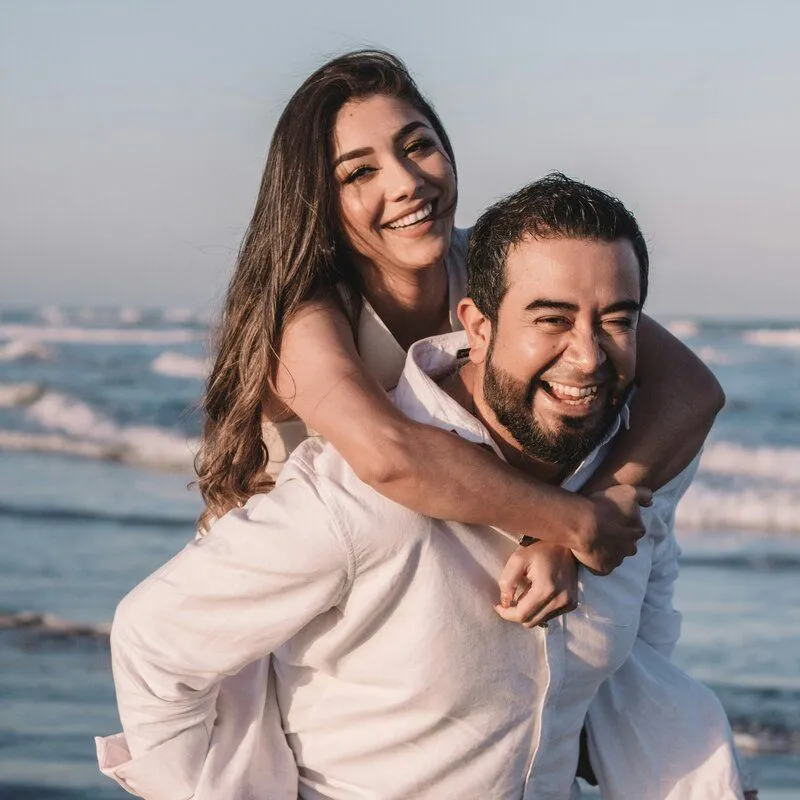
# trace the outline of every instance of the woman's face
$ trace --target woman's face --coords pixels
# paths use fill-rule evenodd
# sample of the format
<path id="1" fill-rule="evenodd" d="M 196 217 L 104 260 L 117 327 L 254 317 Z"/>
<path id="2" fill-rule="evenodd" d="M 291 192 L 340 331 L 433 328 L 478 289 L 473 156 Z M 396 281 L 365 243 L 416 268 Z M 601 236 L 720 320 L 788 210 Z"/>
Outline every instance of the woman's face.
<path id="1" fill-rule="evenodd" d="M 346 102 L 336 116 L 333 134 L 334 172 L 343 231 L 355 253 L 380 270 L 416 270 L 440 263 L 448 251 L 453 224 L 456 183 L 452 166 L 437 135 L 426 117 L 405 101 L 381 95 Z"/>

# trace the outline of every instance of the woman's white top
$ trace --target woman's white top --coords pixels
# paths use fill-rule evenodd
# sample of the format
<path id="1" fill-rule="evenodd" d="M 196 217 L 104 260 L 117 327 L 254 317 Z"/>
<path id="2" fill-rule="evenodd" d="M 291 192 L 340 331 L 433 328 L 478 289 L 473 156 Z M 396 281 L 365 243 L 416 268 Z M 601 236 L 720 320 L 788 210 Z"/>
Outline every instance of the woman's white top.
<path id="1" fill-rule="evenodd" d="M 357 341 L 359 354 L 366 367 L 386 391 L 393 389 L 397 384 L 405 364 L 406 352 L 368 301 L 364 298 L 358 324 Z M 280 422 L 263 424 L 262 434 L 269 453 L 268 473 L 274 480 L 295 448 L 310 436 L 317 434 L 297 417 Z M 458 304 L 467 292 L 466 256 L 469 230 L 454 228 L 445 264 L 448 276 L 448 295 L 450 327 L 452 332 L 462 328 L 457 315 Z"/>

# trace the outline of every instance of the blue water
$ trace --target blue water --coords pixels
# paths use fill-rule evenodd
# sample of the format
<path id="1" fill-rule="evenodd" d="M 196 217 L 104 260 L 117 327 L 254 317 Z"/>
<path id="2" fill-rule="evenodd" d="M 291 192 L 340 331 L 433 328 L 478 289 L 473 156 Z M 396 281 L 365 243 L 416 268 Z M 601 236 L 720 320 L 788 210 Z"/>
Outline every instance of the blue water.
<path id="1" fill-rule="evenodd" d="M 128 796 L 96 771 L 92 736 L 118 731 L 105 629 L 121 596 L 192 538 L 200 498 L 186 486 L 191 480 L 192 442 L 200 431 L 195 407 L 202 385 L 208 334 L 203 321 L 177 313 L 51 310 L 0 313 L 0 599 L 0 619 L 11 620 L 0 635 L 0 798 L 109 800 Z M 684 632 L 675 659 L 688 671 L 714 688 L 727 710 L 743 751 L 759 776 L 763 798 L 792 797 L 800 781 L 800 571 L 800 323 L 708 323 L 675 320 L 674 329 L 708 362 L 723 382 L 729 399 L 707 448 L 699 477 L 679 512 L 679 536 L 685 553 L 675 602 L 684 613 Z M 20 612 L 36 615 L 23 627 Z M 76 624 L 64 629 L 58 619 Z"/>

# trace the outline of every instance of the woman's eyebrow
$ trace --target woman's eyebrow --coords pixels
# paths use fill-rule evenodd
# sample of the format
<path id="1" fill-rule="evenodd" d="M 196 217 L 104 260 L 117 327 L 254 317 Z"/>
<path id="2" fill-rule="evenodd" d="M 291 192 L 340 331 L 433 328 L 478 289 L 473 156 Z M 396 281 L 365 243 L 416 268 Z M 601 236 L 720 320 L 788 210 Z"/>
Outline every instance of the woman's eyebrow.
<path id="1" fill-rule="evenodd" d="M 393 137 L 395 142 L 403 138 L 415 130 L 421 127 L 428 129 L 431 127 L 421 120 L 415 120 L 402 127 Z"/>
<path id="2" fill-rule="evenodd" d="M 374 148 L 370 147 L 365 147 L 349 151 L 339 156 L 333 162 L 333 169 L 345 161 L 363 157 L 374 153 Z M 420 120 L 415 120 L 402 127 L 393 137 L 393 141 L 397 142 L 415 130 L 421 127 L 429 129 L 429 126 L 424 122 Z"/>
<path id="3" fill-rule="evenodd" d="M 347 152 L 337 157 L 334 161 L 332 166 L 335 167 L 345 161 L 363 157 L 374 153 L 374 148 L 370 147 L 366 147 Z"/>

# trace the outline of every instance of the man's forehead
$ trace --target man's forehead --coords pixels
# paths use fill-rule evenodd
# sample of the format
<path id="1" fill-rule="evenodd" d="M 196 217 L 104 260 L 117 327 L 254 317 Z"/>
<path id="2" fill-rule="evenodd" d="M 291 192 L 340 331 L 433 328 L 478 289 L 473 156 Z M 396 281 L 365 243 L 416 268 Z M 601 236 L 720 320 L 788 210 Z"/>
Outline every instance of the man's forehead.
<path id="1" fill-rule="evenodd" d="M 611 300 L 638 300 L 640 292 L 640 272 L 637 258 L 631 243 L 624 238 L 610 242 L 594 239 L 572 238 L 543 238 L 527 237 L 509 249 L 506 260 L 506 278 L 507 294 L 515 295 L 518 302 L 524 300 L 525 305 L 546 299 L 561 304 L 582 305 L 595 302 L 607 303 Z"/>

